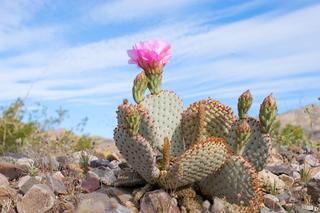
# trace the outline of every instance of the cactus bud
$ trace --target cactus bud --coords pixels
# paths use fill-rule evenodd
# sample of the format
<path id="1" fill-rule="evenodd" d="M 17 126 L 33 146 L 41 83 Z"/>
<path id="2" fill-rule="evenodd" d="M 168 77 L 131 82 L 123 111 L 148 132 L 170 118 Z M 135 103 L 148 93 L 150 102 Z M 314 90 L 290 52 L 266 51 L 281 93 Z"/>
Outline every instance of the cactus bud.
<path id="1" fill-rule="evenodd" d="M 252 100 L 253 100 L 252 96 L 249 90 L 247 90 L 239 97 L 238 102 L 238 114 L 240 119 L 243 119 L 247 117 L 247 113 L 252 104 Z"/>
<path id="2" fill-rule="evenodd" d="M 146 72 L 146 75 L 148 79 L 148 84 L 147 84 L 149 91 L 150 89 L 151 94 L 155 95 L 160 93 L 161 89 L 162 77 L 162 68 L 161 68 Z"/>
<path id="3" fill-rule="evenodd" d="M 138 110 L 135 106 L 131 105 L 128 107 L 128 111 L 126 113 L 126 122 L 128 130 L 129 135 L 132 136 L 136 135 L 138 133 L 140 124 L 140 115 Z"/>
<path id="4" fill-rule="evenodd" d="M 247 121 L 245 120 L 241 120 L 238 126 L 236 131 L 237 143 L 237 148 L 236 153 L 240 155 L 242 154 L 245 146 L 249 140 L 249 139 L 251 135 L 251 129 Z"/>
<path id="5" fill-rule="evenodd" d="M 140 103 L 143 100 L 145 91 L 147 87 L 148 81 L 147 77 L 146 76 L 144 71 L 143 71 L 137 75 L 134 81 L 134 84 L 132 89 L 133 97 L 136 103 Z"/>
<path id="6" fill-rule="evenodd" d="M 272 95 L 271 93 L 270 95 L 265 98 L 262 103 L 260 107 L 259 120 L 260 118 L 261 128 L 261 132 L 264 133 L 269 133 L 272 127 L 272 125 L 275 120 L 277 112 L 277 107 L 275 99 Z"/>

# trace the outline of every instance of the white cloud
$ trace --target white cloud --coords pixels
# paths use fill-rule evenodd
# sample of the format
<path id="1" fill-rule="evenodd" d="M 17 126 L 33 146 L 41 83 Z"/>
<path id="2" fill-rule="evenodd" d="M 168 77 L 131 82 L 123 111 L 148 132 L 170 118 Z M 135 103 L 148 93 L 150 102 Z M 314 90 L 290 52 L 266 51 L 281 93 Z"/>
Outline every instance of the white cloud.
<path id="1" fill-rule="evenodd" d="M 112 101 L 130 95 L 131 86 L 134 75 L 138 72 L 128 72 L 134 67 L 127 65 L 126 50 L 135 42 L 151 38 L 161 38 L 169 41 L 173 46 L 173 58 L 172 62 L 165 71 L 165 84 L 171 89 L 177 90 L 180 95 L 190 98 L 219 93 L 221 98 L 237 97 L 244 88 L 251 88 L 257 91 L 257 95 L 264 95 L 270 91 L 285 93 L 298 88 L 302 89 L 320 88 L 313 84 L 305 84 L 319 78 L 308 78 L 293 77 L 307 72 L 320 70 L 318 60 L 320 56 L 320 48 L 318 40 L 320 33 L 320 23 L 313 20 L 320 19 L 320 6 L 317 5 L 284 15 L 274 15 L 269 14 L 240 21 L 220 26 L 214 26 L 198 24 L 206 20 L 198 20 L 194 22 L 177 22 L 132 34 L 84 44 L 74 47 L 66 47 L 59 49 L 39 50 L 0 61 L 0 79 L 6 79 L 6 83 L 0 86 L 1 91 L 16 88 L 0 94 L 0 100 L 4 100 L 22 95 L 30 88 L 30 84 L 20 83 L 18 81 L 28 80 L 34 83 L 30 95 L 34 98 L 48 100 L 69 100 L 73 102 L 90 104 L 108 104 Z M 120 1 L 112 3 L 122 7 L 130 1 Z M 141 7 L 141 12 L 137 11 L 136 16 L 145 16 L 145 10 Z M 169 3 L 165 1 L 160 7 L 168 7 Z M 64 85 L 71 85 L 73 88 L 63 88 Z M 110 17 L 116 17 L 117 14 L 110 13 Z M 236 82 L 238 86 L 233 86 L 231 82 Z M 15 66 L 22 63 L 23 67 Z M 257 83 L 251 83 L 253 78 Z M 126 18 L 130 18 L 130 12 Z M 220 87 L 229 87 L 224 89 Z"/>

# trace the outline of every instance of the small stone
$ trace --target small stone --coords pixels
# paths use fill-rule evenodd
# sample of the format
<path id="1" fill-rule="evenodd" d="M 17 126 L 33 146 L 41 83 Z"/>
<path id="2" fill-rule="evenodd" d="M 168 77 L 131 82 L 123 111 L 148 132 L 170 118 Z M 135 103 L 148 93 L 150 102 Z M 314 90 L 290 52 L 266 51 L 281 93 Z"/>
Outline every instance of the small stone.
<path id="1" fill-rule="evenodd" d="M 294 183 L 294 179 L 291 177 L 287 175 L 283 174 L 278 177 L 285 183 L 287 187 L 292 187 L 292 186 Z"/>
<path id="2" fill-rule="evenodd" d="M 319 201 L 320 197 L 320 180 L 314 180 L 314 179 L 310 181 L 307 184 L 307 193 L 310 195 L 313 202 L 316 203 Z"/>
<path id="3" fill-rule="evenodd" d="M 55 198 L 53 193 L 50 188 L 46 185 L 42 184 L 36 184 L 23 196 L 22 200 L 17 202 L 17 208 L 19 213 L 43 213 L 48 211 L 53 208 L 53 207 L 55 203 Z"/>
<path id="4" fill-rule="evenodd" d="M 270 191 L 270 188 L 274 186 L 275 184 L 275 187 L 278 193 L 282 193 L 286 186 L 284 182 L 276 175 L 264 169 L 263 170 L 258 173 L 258 174 L 260 181 L 261 185 L 266 191 Z"/>
<path id="5" fill-rule="evenodd" d="M 226 211 L 224 203 L 221 199 L 217 198 L 214 198 L 213 204 L 211 208 L 211 213 L 225 213 Z"/>
<path id="6" fill-rule="evenodd" d="M 0 173 L 0 186 L 8 186 L 9 185 L 9 181 L 8 181 L 7 177 Z"/>
<path id="7" fill-rule="evenodd" d="M 54 193 L 58 195 L 61 194 L 67 194 L 67 192 L 68 192 L 66 187 L 64 183 L 61 181 L 57 179 L 56 179 L 50 175 L 47 175 L 46 180 L 46 184 L 52 189 Z"/>
<path id="8" fill-rule="evenodd" d="M 310 165 L 311 167 L 315 167 L 320 165 L 318 159 L 316 159 L 313 155 L 309 154 L 307 155 L 306 155 L 304 160 L 305 162 L 306 163 Z"/>
<path id="9" fill-rule="evenodd" d="M 58 172 L 53 173 L 52 177 L 58 180 L 63 181 L 65 177 L 64 176 L 60 171 L 56 171 Z"/>
<path id="10" fill-rule="evenodd" d="M 156 190 L 151 192 L 147 192 L 143 197 L 140 204 L 140 210 L 142 213 L 157 212 L 161 212 L 176 213 L 180 213 L 179 207 L 177 206 L 175 202 L 172 202 L 172 200 L 169 194 L 163 190 Z"/>
<path id="11" fill-rule="evenodd" d="M 267 170 L 273 173 L 274 174 L 278 175 L 283 174 L 290 175 L 291 173 L 291 167 L 289 165 L 285 164 L 269 164 L 266 166 L 266 170 Z"/>
<path id="12" fill-rule="evenodd" d="M 41 183 L 34 177 L 32 177 L 28 175 L 26 176 L 25 176 L 19 179 L 18 186 L 20 191 L 24 194 L 28 192 L 28 191 L 33 185 Z"/>
<path id="13" fill-rule="evenodd" d="M 100 168 L 95 168 L 91 171 L 93 172 L 100 177 L 100 181 L 104 184 L 108 186 L 112 186 L 115 182 L 116 181 L 116 177 L 112 169 L 111 169 L 107 167 L 98 167 Z"/>
<path id="14" fill-rule="evenodd" d="M 293 171 L 291 176 L 293 177 L 295 181 L 297 181 L 301 179 L 301 176 L 299 172 L 295 171 Z"/>
<path id="15" fill-rule="evenodd" d="M 98 177 L 96 176 L 91 175 L 87 175 L 86 179 L 82 181 L 81 186 L 81 191 L 85 192 L 86 193 L 90 193 L 99 189 L 100 187 L 100 181 Z"/>
<path id="16" fill-rule="evenodd" d="M 202 204 L 203 212 L 208 213 L 206 212 L 210 212 L 210 207 L 211 205 L 209 201 L 207 200 L 205 200 Z"/>
<path id="17" fill-rule="evenodd" d="M 127 188 L 115 187 L 108 187 L 107 189 L 106 187 L 106 192 L 109 196 L 110 197 L 115 197 L 119 200 L 121 204 L 125 204 L 128 201 L 133 199 L 132 194 L 132 188 L 131 190 Z"/>
<path id="18" fill-rule="evenodd" d="M 279 199 L 280 202 L 289 203 L 287 202 L 292 202 L 294 201 L 292 197 L 292 193 L 290 191 L 286 191 L 278 195 L 275 196 Z"/>
<path id="19" fill-rule="evenodd" d="M 90 167 L 94 168 L 101 167 L 106 167 L 108 166 L 110 162 L 108 160 L 98 159 L 96 160 L 94 160 L 90 161 Z"/>
<path id="20" fill-rule="evenodd" d="M 276 197 L 270 194 L 266 194 L 265 196 L 264 194 L 264 202 L 265 206 L 274 211 L 280 211 L 282 208 L 280 204 L 279 203 L 279 199 Z"/>
<path id="21" fill-rule="evenodd" d="M 24 169 L 17 165 L 11 163 L 1 162 L 0 163 L 0 173 L 1 173 L 5 176 L 10 180 L 16 179 L 26 174 L 27 173 Z"/>

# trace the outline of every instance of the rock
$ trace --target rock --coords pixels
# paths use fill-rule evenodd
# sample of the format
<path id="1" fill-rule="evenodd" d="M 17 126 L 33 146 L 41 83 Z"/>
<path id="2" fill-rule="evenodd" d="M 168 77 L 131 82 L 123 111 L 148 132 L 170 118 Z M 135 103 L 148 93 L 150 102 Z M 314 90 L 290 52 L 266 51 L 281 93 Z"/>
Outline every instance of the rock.
<path id="1" fill-rule="evenodd" d="M 113 160 L 113 162 L 112 160 L 108 166 L 110 168 L 114 170 L 118 170 L 121 168 L 119 166 L 120 162 L 116 160 Z"/>
<path id="2" fill-rule="evenodd" d="M 286 191 L 282 193 L 275 196 L 279 199 L 279 200 L 282 204 L 283 203 L 293 202 L 294 200 L 292 196 L 292 195 L 291 191 Z"/>
<path id="3" fill-rule="evenodd" d="M 316 159 L 313 155 L 309 154 L 305 156 L 304 162 L 312 167 L 315 167 L 320 165 L 318 159 Z"/>
<path id="4" fill-rule="evenodd" d="M 221 199 L 217 198 L 214 198 L 213 204 L 211 208 L 211 213 L 225 213 L 226 211 L 226 209 L 224 203 Z"/>
<path id="5" fill-rule="evenodd" d="M 258 173 L 259 179 L 262 187 L 266 189 L 268 191 L 270 191 L 270 187 L 273 187 L 275 184 L 275 189 L 276 189 L 278 193 L 282 193 L 286 186 L 284 182 L 276 175 L 264 169 Z"/>
<path id="6" fill-rule="evenodd" d="M 16 179 L 26 174 L 27 173 L 24 169 L 17 165 L 11 163 L 1 162 L 0 163 L 0 173 L 1 173 L 5 176 L 10 180 Z"/>
<path id="7" fill-rule="evenodd" d="M 292 187 L 292 186 L 294 183 L 294 179 L 291 177 L 287 175 L 283 174 L 282 173 L 279 177 L 286 185 L 288 187 Z"/>
<path id="8" fill-rule="evenodd" d="M 284 210 L 279 203 L 279 199 L 276 197 L 270 194 L 265 194 L 264 197 L 264 202 L 265 206 L 272 210 L 277 212 L 282 210 L 282 209 Z"/>
<path id="9" fill-rule="evenodd" d="M 290 175 L 291 173 L 291 167 L 289 165 L 285 164 L 269 164 L 266 166 L 266 170 L 267 170 L 273 173 L 274 174 L 278 175 L 283 174 Z"/>
<path id="10" fill-rule="evenodd" d="M 307 193 L 310 195 L 313 202 L 316 203 L 319 201 L 320 195 L 320 180 L 312 180 L 307 183 Z"/>
<path id="11" fill-rule="evenodd" d="M 0 186 L 8 186 L 9 185 L 9 181 L 8 181 L 7 177 L 0 173 Z"/>
<path id="12" fill-rule="evenodd" d="M 203 208 L 202 212 L 205 213 L 209 213 L 210 211 L 210 207 L 211 205 L 209 201 L 207 200 L 205 200 L 202 204 L 202 208 Z"/>
<path id="13" fill-rule="evenodd" d="M 271 213 L 272 212 L 269 208 L 265 207 L 264 207 L 260 209 L 260 213 Z"/>
<path id="14" fill-rule="evenodd" d="M 80 166 L 79 164 L 75 163 L 71 163 L 66 165 L 66 169 L 72 174 L 68 175 L 71 176 L 73 175 L 77 177 L 82 176 L 83 172 L 83 171 Z"/>
<path id="15" fill-rule="evenodd" d="M 56 160 L 59 164 L 59 167 L 62 168 L 66 168 L 66 166 L 69 162 L 70 164 L 70 161 L 68 157 L 66 156 L 58 156 L 57 155 Z"/>
<path id="16" fill-rule="evenodd" d="M 299 172 L 293 171 L 291 175 L 291 178 L 292 176 L 294 180 L 297 181 L 301 179 L 301 176 Z"/>
<path id="17" fill-rule="evenodd" d="M 90 193 L 99 189 L 100 187 L 100 182 L 99 177 L 91 175 L 87 175 L 86 179 L 82 181 L 81 186 L 81 191 L 86 193 Z"/>
<path id="18" fill-rule="evenodd" d="M 43 213 L 48 211 L 53 208 L 53 207 L 55 203 L 55 198 L 53 193 L 50 188 L 46 185 L 42 184 L 36 184 L 23 196 L 22 200 L 17 202 L 17 208 L 19 213 Z"/>
<path id="19" fill-rule="evenodd" d="M 18 186 L 19 189 L 23 194 L 27 193 L 27 192 L 33 185 L 37 184 L 41 183 L 40 182 L 37 178 L 29 176 L 28 174 L 27 176 L 25 176 L 19 179 Z"/>
<path id="20" fill-rule="evenodd" d="M 64 176 L 60 171 L 56 171 L 58 172 L 53 173 L 52 177 L 58 180 L 63 181 L 65 177 Z"/>
<path id="21" fill-rule="evenodd" d="M 163 190 L 156 190 L 151 192 L 147 192 L 143 197 L 140 204 L 140 210 L 142 213 L 159 212 L 178 213 L 180 213 L 179 207 L 177 206 L 176 202 L 172 202 L 172 200 L 169 194 Z"/>
<path id="22" fill-rule="evenodd" d="M 105 191 L 108 195 L 110 197 L 114 197 L 118 199 L 121 204 L 125 205 L 127 202 L 133 199 L 132 194 L 132 192 L 133 190 L 129 188 L 113 187 L 109 187 L 105 189 Z"/>
<path id="23" fill-rule="evenodd" d="M 17 194 L 16 191 L 8 186 L 3 185 L 1 186 L 0 187 L 0 207 L 4 204 L 8 202 L 10 200 L 15 200 L 17 198 Z"/>
<path id="24" fill-rule="evenodd" d="M 115 182 L 116 181 L 116 177 L 113 170 L 107 167 L 98 167 L 100 168 L 95 168 L 91 171 L 94 173 L 99 176 L 101 182 L 106 185 L 108 186 L 112 186 Z"/>
<path id="25" fill-rule="evenodd" d="M 94 168 L 101 167 L 107 167 L 109 165 L 110 161 L 101 159 L 96 159 L 98 160 L 94 160 L 90 161 L 90 167 Z"/>
<path id="26" fill-rule="evenodd" d="M 82 194 L 80 198 L 81 199 L 79 207 L 77 213 L 86 213 L 90 212 L 101 213 L 130 213 L 134 212 L 130 210 L 122 205 L 121 205 L 114 199 L 103 193 L 96 191 L 98 192 L 94 192 L 86 194 Z"/>
<path id="27" fill-rule="evenodd" d="M 61 181 L 55 178 L 50 175 L 47 175 L 46 180 L 46 184 L 51 188 L 54 193 L 58 195 L 61 194 L 67 194 L 67 192 L 68 192 L 66 187 L 64 183 Z"/>

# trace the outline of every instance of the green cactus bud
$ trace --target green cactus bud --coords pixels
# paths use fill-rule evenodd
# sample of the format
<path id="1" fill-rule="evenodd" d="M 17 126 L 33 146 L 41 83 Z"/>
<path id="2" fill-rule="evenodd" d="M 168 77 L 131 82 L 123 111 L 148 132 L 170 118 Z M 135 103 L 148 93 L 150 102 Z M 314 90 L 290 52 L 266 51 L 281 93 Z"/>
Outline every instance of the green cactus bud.
<path id="1" fill-rule="evenodd" d="M 249 140 L 251 135 L 251 129 L 249 125 L 246 120 L 241 120 L 236 131 L 236 140 L 237 144 L 236 147 L 236 152 L 238 155 L 242 155 L 243 152 L 245 147 Z"/>
<path id="2" fill-rule="evenodd" d="M 144 71 L 143 71 L 137 75 L 134 81 L 134 84 L 132 89 L 133 97 L 136 103 L 140 103 L 143 100 L 145 91 L 147 88 L 148 80 L 146 76 Z"/>
<path id="3" fill-rule="evenodd" d="M 260 107 L 259 117 L 261 125 L 261 132 L 264 133 L 269 133 L 272 127 L 272 125 L 276 118 L 277 111 L 277 107 L 275 99 L 272 95 L 271 93 L 270 95 L 266 97 Z"/>
<path id="4" fill-rule="evenodd" d="M 126 114 L 126 127 L 127 125 L 129 135 L 132 136 L 136 135 L 138 133 L 140 124 L 140 115 L 137 108 L 132 105 L 130 105 Z"/>
<path id="5" fill-rule="evenodd" d="M 163 67 L 152 70 L 149 70 L 145 72 L 146 75 L 148 79 L 148 85 L 147 83 L 148 88 L 150 91 L 152 95 L 156 95 L 160 93 L 161 89 L 162 77 L 162 72 L 163 72 L 162 68 Z"/>
<path id="6" fill-rule="evenodd" d="M 247 90 L 239 97 L 238 102 L 238 114 L 240 119 L 246 118 L 247 117 L 247 113 L 252 104 L 252 100 L 253 100 L 252 96 L 249 90 Z"/>

